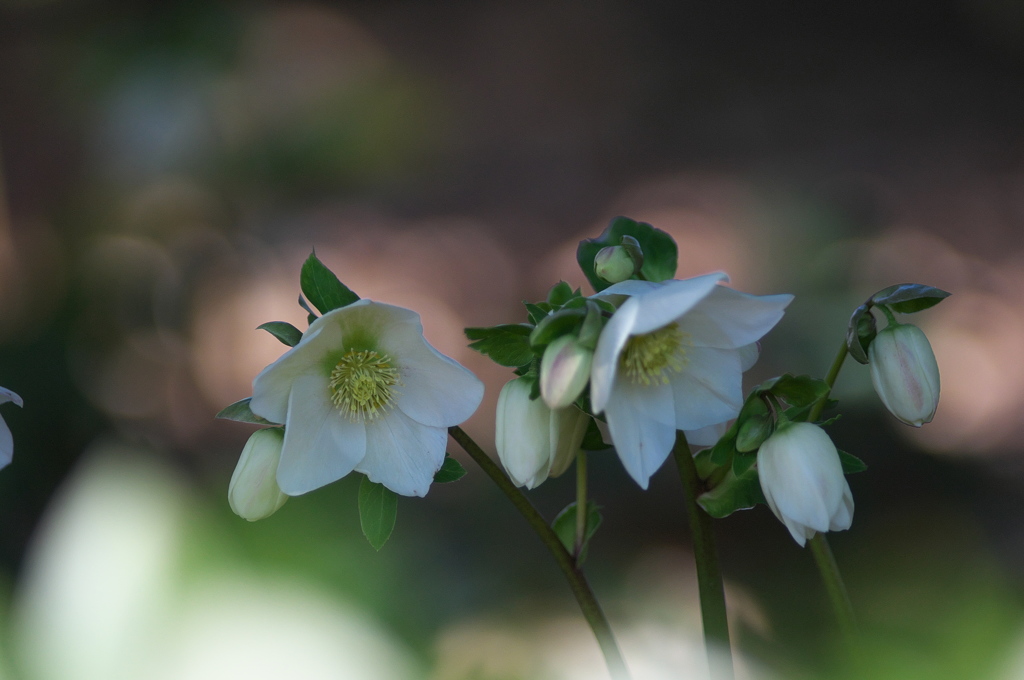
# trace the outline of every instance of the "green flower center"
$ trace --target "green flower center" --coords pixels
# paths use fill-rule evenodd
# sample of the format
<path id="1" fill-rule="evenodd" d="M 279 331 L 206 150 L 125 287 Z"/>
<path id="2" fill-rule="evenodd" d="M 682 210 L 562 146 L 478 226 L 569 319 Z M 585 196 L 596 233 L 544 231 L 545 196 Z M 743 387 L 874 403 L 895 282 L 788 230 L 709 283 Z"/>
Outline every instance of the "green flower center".
<path id="1" fill-rule="evenodd" d="M 657 383 L 668 384 L 670 373 L 680 373 L 688 363 L 687 348 L 692 345 L 690 334 L 680 330 L 676 322 L 649 333 L 631 337 L 626 344 L 620 358 L 621 367 L 626 376 L 636 384 L 649 385 Z"/>
<path id="2" fill-rule="evenodd" d="M 332 402 L 341 414 L 346 416 L 350 421 L 359 422 L 371 421 L 379 417 L 392 407 L 396 393 L 395 386 L 399 384 L 399 374 L 390 356 L 371 350 L 349 350 L 334 367 L 331 373 L 329 384 Z"/>

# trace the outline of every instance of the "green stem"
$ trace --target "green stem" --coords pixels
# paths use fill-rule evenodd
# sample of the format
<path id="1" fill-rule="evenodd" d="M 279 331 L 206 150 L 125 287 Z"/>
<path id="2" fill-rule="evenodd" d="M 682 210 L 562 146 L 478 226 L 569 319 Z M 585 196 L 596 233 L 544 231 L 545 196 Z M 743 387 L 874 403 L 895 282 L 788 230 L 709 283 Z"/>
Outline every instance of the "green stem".
<path id="1" fill-rule="evenodd" d="M 809 541 L 813 556 L 828 594 L 832 607 L 842 633 L 849 639 L 856 629 L 852 606 L 837 563 L 824 534 L 816 533 Z M 837 353 L 825 379 L 830 390 L 815 403 L 808 415 L 808 422 L 813 422 L 818 419 L 831 390 L 834 385 L 848 353 L 847 345 L 844 341 Z"/>
<path id="2" fill-rule="evenodd" d="M 822 577 L 841 630 L 848 640 L 856 631 L 856 625 L 852 605 L 838 567 L 837 563 L 824 533 L 816 533 L 809 542 L 812 553 Z"/>
<path id="3" fill-rule="evenodd" d="M 587 454 L 585 450 L 580 450 L 576 457 L 577 478 L 576 483 L 576 526 L 573 556 L 578 566 L 581 562 L 581 555 L 587 532 L 588 511 L 587 488 L 588 490 Z"/>
<path id="4" fill-rule="evenodd" d="M 817 420 L 821 413 L 829 397 L 829 395 L 848 354 L 847 344 L 844 341 L 836 355 L 824 380 L 828 386 L 829 390 L 815 403 L 808 414 L 807 422 L 813 422 Z"/>
<path id="5" fill-rule="evenodd" d="M 527 498 L 479 445 L 456 425 L 448 430 L 453 439 L 465 450 L 510 500 L 549 550 L 565 576 L 586 620 L 590 626 L 602 651 L 612 680 L 629 680 L 630 676 L 609 624 L 582 571 L 568 552 L 554 531 Z"/>
<path id="6" fill-rule="evenodd" d="M 697 499 L 705 490 L 697 472 L 689 446 L 683 432 L 678 430 L 673 453 L 684 489 L 697 572 L 701 612 L 709 667 L 712 680 L 730 680 L 734 677 L 724 590 L 711 523 L 711 517 L 697 504 Z"/>

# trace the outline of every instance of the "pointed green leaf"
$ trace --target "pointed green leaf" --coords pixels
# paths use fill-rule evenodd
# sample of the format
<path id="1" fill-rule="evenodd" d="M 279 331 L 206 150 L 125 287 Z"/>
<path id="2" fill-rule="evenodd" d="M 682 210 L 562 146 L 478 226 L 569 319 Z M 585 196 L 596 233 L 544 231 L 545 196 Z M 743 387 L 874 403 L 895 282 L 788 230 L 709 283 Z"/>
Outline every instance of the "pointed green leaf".
<path id="1" fill-rule="evenodd" d="M 737 476 L 741 476 L 745 473 L 756 463 L 757 457 L 756 453 L 752 452 L 746 452 L 744 453 L 737 453 L 733 459 L 732 471 Z"/>
<path id="2" fill-rule="evenodd" d="M 597 276 L 594 269 L 594 258 L 603 247 L 622 245 L 622 236 L 631 236 L 638 242 L 643 254 L 643 265 L 641 271 L 644 278 L 650 281 L 661 281 L 670 279 L 675 275 L 679 250 L 671 236 L 647 223 L 640 222 L 624 217 L 615 217 L 599 238 L 582 240 L 577 249 L 577 261 L 581 269 L 596 292 L 603 290 L 611 284 Z"/>
<path id="3" fill-rule="evenodd" d="M 361 483 L 358 496 L 358 504 L 362 531 L 369 542 L 376 550 L 380 550 L 390 536 L 395 526 L 397 513 L 397 495 L 381 484 L 375 483 L 364 477 Z"/>
<path id="4" fill-rule="evenodd" d="M 335 274 L 319 260 L 314 251 L 303 265 L 300 274 L 300 286 L 303 293 L 310 302 L 323 314 L 348 305 L 359 300 L 359 296 L 342 284 Z"/>
<path id="5" fill-rule="evenodd" d="M 750 467 L 743 475 L 737 476 L 731 468 L 721 483 L 713 489 L 699 496 L 697 502 L 711 516 L 717 518 L 723 518 L 738 510 L 748 509 L 759 503 L 767 503 L 761 489 L 756 467 Z"/>
<path id="6" fill-rule="evenodd" d="M 823 380 L 806 375 L 793 375 L 787 373 L 777 379 L 770 391 L 791 406 L 802 406 L 812 404 L 827 394 L 830 390 L 827 383 Z"/>
<path id="7" fill-rule="evenodd" d="M 473 349 L 488 356 L 499 365 L 510 367 L 519 367 L 529 363 L 535 358 L 529 342 L 529 337 L 534 327 L 527 324 L 504 324 L 492 327 L 473 327 L 464 329 L 467 338 L 473 341 L 468 346 Z"/>
<path id="8" fill-rule="evenodd" d="M 453 482 L 460 479 L 468 473 L 458 460 L 446 453 L 444 461 L 441 467 L 434 476 L 434 482 L 441 483 L 446 483 Z"/>
<path id="9" fill-rule="evenodd" d="M 867 469 L 867 465 L 859 458 L 842 450 L 838 450 L 838 451 L 844 474 L 852 474 L 864 471 Z"/>
<path id="10" fill-rule="evenodd" d="M 576 308 L 572 309 L 563 309 L 547 315 L 541 319 L 531 333 L 529 340 L 531 346 L 538 348 L 545 346 L 558 337 L 572 330 L 583 321 L 586 316 L 586 308 Z"/>
<path id="11" fill-rule="evenodd" d="M 293 347 L 298 344 L 302 337 L 302 332 L 288 322 L 275 321 L 262 324 L 256 329 L 266 330 L 284 344 L 288 346 Z"/>
<path id="12" fill-rule="evenodd" d="M 247 423 L 266 425 L 271 425 L 275 424 L 255 414 L 251 410 L 250 405 L 251 397 L 238 401 L 222 409 L 215 417 L 219 419 L 223 419 Z"/>
<path id="13" fill-rule="evenodd" d="M 772 433 L 773 429 L 773 422 L 770 416 L 766 414 L 754 414 L 743 420 L 739 428 L 735 444 L 736 450 L 741 453 L 755 452 Z"/>
<path id="14" fill-rule="evenodd" d="M 540 323 L 548 314 L 552 310 L 552 306 L 546 302 L 535 303 L 523 302 L 527 310 L 529 323 L 535 325 Z"/>
<path id="15" fill-rule="evenodd" d="M 572 502 L 563 509 L 556 517 L 552 524 L 553 529 L 568 552 L 572 555 L 575 549 L 576 527 L 576 502 Z M 593 501 L 587 501 L 587 523 L 585 528 L 583 544 L 576 563 L 581 564 L 586 559 L 587 549 L 590 540 L 596 532 L 602 522 L 602 517 L 599 506 Z"/>
<path id="16" fill-rule="evenodd" d="M 876 305 L 887 305 L 894 311 L 905 314 L 913 313 L 934 306 L 950 295 L 950 293 L 934 287 L 921 284 L 904 283 L 889 287 L 876 293 L 871 297 L 870 302 Z"/>
<path id="17" fill-rule="evenodd" d="M 560 307 L 570 300 L 573 296 L 573 292 L 571 286 L 564 281 L 559 281 L 559 283 L 552 287 L 549 292 L 547 298 L 548 303 L 555 307 Z"/>

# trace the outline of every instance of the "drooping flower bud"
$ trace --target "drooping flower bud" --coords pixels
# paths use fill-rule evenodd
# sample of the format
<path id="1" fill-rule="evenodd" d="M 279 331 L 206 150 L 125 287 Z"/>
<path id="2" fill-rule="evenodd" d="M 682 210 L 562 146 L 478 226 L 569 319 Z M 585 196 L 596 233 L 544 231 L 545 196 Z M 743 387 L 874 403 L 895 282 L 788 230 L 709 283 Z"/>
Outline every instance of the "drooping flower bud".
<path id="1" fill-rule="evenodd" d="M 249 521 L 254 521 L 268 517 L 276 512 L 289 497 L 280 491 L 276 477 L 284 439 L 284 430 L 280 428 L 267 428 L 254 432 L 244 447 L 229 484 L 228 498 L 232 510 L 241 517 Z"/>
<path id="2" fill-rule="evenodd" d="M 532 380 L 528 378 L 517 378 L 507 383 L 499 395 L 496 418 L 496 446 L 499 458 L 514 484 L 534 488 L 551 476 L 558 476 L 569 467 L 579 450 L 586 429 L 589 416 L 574 406 L 552 410 L 540 399 L 531 400 Z"/>
<path id="3" fill-rule="evenodd" d="M 891 324 L 879 333 L 871 343 L 868 354 L 872 383 L 876 392 L 892 415 L 907 424 L 917 427 L 932 421 L 937 407 L 940 390 L 940 378 L 936 360 L 926 335 L 916 326 L 909 324 Z"/>
<path id="4" fill-rule="evenodd" d="M 569 406 L 579 397 L 589 380 L 594 350 L 583 346 L 574 335 L 568 334 L 555 339 L 545 350 L 541 364 L 540 380 L 541 394 L 548 407 L 552 409 L 561 409 Z"/>
<path id="5" fill-rule="evenodd" d="M 643 264 L 643 253 L 636 238 L 628 236 L 623 236 L 622 245 L 605 247 L 600 250 L 595 257 L 594 265 L 597 276 L 613 284 L 629 279 L 640 270 Z"/>
<path id="6" fill-rule="evenodd" d="M 809 423 L 781 423 L 776 432 L 762 444 L 757 455 L 757 465 L 761 488 L 771 510 L 785 525 L 796 542 L 802 546 L 817 532 L 847 530 L 852 522 L 854 503 L 837 450 L 830 438 L 819 426 Z"/>

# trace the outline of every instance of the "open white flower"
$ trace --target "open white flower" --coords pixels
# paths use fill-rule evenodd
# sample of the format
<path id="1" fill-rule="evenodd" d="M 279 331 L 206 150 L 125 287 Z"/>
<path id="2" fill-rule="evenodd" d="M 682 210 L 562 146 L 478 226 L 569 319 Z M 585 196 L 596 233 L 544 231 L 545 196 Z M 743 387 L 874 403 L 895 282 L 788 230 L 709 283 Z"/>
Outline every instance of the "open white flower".
<path id="1" fill-rule="evenodd" d="M 12 461 L 13 453 L 13 438 L 9 428 L 1 416 L 0 418 L 0 469 L 4 468 Z M 5 388 L 0 387 L 0 404 L 12 402 L 23 408 L 23 402 L 21 397 L 17 394 Z"/>
<path id="2" fill-rule="evenodd" d="M 471 372 L 436 350 L 424 340 L 419 315 L 411 310 L 363 299 L 315 319 L 298 344 L 254 378 L 251 405 L 253 413 L 286 427 L 277 478 L 281 491 L 294 497 L 339 479 L 354 470 L 402 495 L 425 495 L 436 471 L 442 466 L 447 440 L 447 427 L 462 423 L 476 410 L 483 396 L 483 385 Z"/>
<path id="3" fill-rule="evenodd" d="M 677 429 L 685 431 L 692 445 L 712 445 L 718 425 L 736 417 L 743 403 L 742 374 L 757 360 L 756 342 L 778 323 L 793 295 L 753 296 L 717 284 L 728 279 L 722 272 L 688 279 L 657 283 L 631 280 L 610 286 L 598 295 L 622 303 L 603 330 L 596 347 L 591 376 L 591 403 L 595 413 L 605 412 L 612 441 L 625 468 L 641 487 L 647 488 L 650 476 L 660 467 L 672 449 Z"/>
<path id="4" fill-rule="evenodd" d="M 854 508 L 852 493 L 844 474 L 837 449 L 824 429 L 810 423 L 798 422 L 783 425 L 761 445 L 756 456 L 760 484 L 770 509 L 785 525 L 796 542 L 802 547 L 817 532 L 846 530 L 851 526 Z"/>

